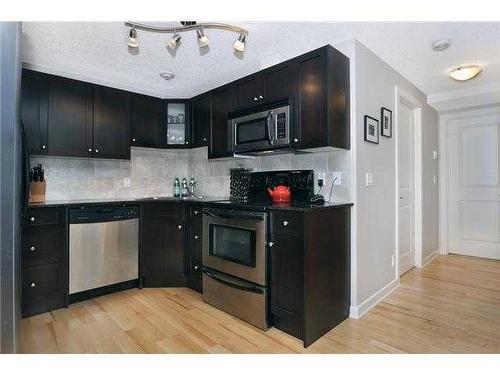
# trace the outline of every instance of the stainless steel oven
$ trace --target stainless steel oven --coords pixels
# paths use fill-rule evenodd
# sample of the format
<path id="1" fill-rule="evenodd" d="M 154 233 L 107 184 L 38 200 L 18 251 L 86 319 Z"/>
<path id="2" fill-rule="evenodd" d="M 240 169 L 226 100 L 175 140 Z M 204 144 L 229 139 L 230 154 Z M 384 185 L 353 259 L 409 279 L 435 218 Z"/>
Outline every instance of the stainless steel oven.
<path id="1" fill-rule="evenodd" d="M 267 283 L 266 257 L 267 249 L 266 235 L 267 231 L 267 214 L 260 212 L 241 211 L 228 209 L 205 208 L 203 216 L 203 297 L 205 301 L 237 317 L 263 329 L 268 329 L 267 316 L 267 302 L 268 298 Z"/>
<path id="2" fill-rule="evenodd" d="M 232 132 L 233 148 L 234 153 L 246 153 L 272 150 L 290 146 L 290 104 L 281 104 L 263 109 L 259 109 L 252 113 L 230 119 L 228 125 Z"/>

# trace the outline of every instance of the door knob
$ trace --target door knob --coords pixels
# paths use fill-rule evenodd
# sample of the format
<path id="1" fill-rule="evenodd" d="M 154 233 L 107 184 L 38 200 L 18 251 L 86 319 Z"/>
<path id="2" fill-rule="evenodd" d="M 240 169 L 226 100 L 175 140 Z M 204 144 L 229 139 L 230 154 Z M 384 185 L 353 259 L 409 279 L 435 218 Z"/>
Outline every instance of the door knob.
<path id="1" fill-rule="evenodd" d="M 30 222 L 35 222 L 35 217 L 30 217 L 29 221 L 30 219 Z"/>
<path id="2" fill-rule="evenodd" d="M 289 225 L 289 221 L 283 221 L 283 226 L 288 226 Z"/>
<path id="3" fill-rule="evenodd" d="M 197 265 L 196 264 L 193 268 L 195 269 L 193 270 L 198 270 L 200 267 Z"/>
<path id="4" fill-rule="evenodd" d="M 259 95 L 259 99 L 261 99 L 262 101 L 263 97 L 262 95 L 261 95 Z"/>
<path id="5" fill-rule="evenodd" d="M 136 142 L 136 138 L 132 138 L 132 142 Z"/>
<path id="6" fill-rule="evenodd" d="M 195 240 L 199 239 L 199 237 L 200 236 L 196 235 L 194 237 Z"/>
<path id="7" fill-rule="evenodd" d="M 199 213 L 199 211 L 198 210 L 194 210 L 194 215 L 198 215 Z"/>
<path id="8" fill-rule="evenodd" d="M 254 97 L 254 101 L 258 101 L 258 98 L 256 97 Z"/>
<path id="9" fill-rule="evenodd" d="M 94 150 L 96 154 L 97 152 L 98 154 L 99 150 L 97 148 Z"/>
<path id="10" fill-rule="evenodd" d="M 88 149 L 88 153 L 91 153 L 92 152 L 92 148 L 90 146 Z"/>
<path id="11" fill-rule="evenodd" d="M 36 286 L 35 282 L 32 282 L 29 284 L 30 288 L 35 288 Z"/>
<path id="12" fill-rule="evenodd" d="M 294 138 L 293 141 L 294 143 L 298 143 L 300 141 L 296 138 Z"/>
<path id="13" fill-rule="evenodd" d="M 274 243 L 272 242 L 268 242 L 268 246 L 271 247 L 273 247 Z"/>
<path id="14" fill-rule="evenodd" d="M 178 225 L 177 228 L 179 230 L 183 229 L 182 228 L 182 225 Z"/>
<path id="15" fill-rule="evenodd" d="M 36 250 L 35 246 L 31 246 L 30 249 L 31 253 L 32 252 Z"/>
<path id="16" fill-rule="evenodd" d="M 46 145 L 42 145 L 41 147 L 44 151 L 46 149 Z"/>
<path id="17" fill-rule="evenodd" d="M 206 136 L 205 138 L 202 139 L 204 143 L 205 142 L 207 141 L 207 140 Z"/>

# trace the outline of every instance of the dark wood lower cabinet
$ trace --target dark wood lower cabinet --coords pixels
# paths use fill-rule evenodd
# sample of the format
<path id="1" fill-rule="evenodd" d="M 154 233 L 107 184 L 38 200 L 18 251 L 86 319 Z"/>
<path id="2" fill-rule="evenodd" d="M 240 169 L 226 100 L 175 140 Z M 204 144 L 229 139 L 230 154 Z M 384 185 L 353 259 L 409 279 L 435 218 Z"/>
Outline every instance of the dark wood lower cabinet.
<path id="1" fill-rule="evenodd" d="M 185 259 L 184 250 L 184 222 L 183 207 L 182 203 L 174 202 L 152 202 L 142 204 L 140 224 L 140 272 L 143 287 L 165 287 L 184 286 L 186 282 L 185 268 L 184 263 Z"/>
<path id="2" fill-rule="evenodd" d="M 350 298 L 350 206 L 340 206 L 299 212 L 276 211 L 271 214 L 272 227 L 271 268 L 271 309 L 275 327 L 296 337 L 302 339 L 306 347 L 311 344 L 349 316 Z M 296 230 L 290 231 L 291 226 Z"/>
<path id="3" fill-rule="evenodd" d="M 187 217 L 186 224 L 188 229 L 186 241 L 187 259 L 187 283 L 188 287 L 202 294 L 202 238 L 203 240 L 202 231 L 202 208 L 198 205 L 189 205 L 187 211 Z"/>

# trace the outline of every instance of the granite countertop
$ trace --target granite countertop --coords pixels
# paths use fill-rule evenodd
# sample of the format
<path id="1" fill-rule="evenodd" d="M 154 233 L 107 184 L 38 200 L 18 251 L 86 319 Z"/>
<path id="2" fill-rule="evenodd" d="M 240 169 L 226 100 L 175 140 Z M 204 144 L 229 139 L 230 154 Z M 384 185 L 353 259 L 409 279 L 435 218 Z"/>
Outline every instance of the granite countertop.
<path id="1" fill-rule="evenodd" d="M 74 199 L 52 200 L 47 200 L 43 203 L 29 203 L 28 207 L 32 208 L 41 207 L 58 207 L 67 206 L 88 205 L 126 204 L 147 202 L 154 201 L 168 201 L 191 202 L 213 202 L 219 200 L 223 200 L 228 198 L 208 196 L 179 198 L 170 196 L 171 197 L 149 197 L 127 198 L 109 198 L 87 199 Z"/>

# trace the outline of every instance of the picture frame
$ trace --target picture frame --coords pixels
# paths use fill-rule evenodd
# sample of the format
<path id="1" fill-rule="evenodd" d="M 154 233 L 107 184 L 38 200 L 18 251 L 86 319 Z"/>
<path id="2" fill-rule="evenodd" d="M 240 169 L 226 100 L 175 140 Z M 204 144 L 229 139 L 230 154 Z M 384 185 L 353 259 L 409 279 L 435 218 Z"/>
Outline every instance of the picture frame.
<path id="1" fill-rule="evenodd" d="M 379 142 L 379 121 L 371 116 L 365 115 L 364 118 L 364 140 L 371 143 L 378 144 Z"/>
<path id="2" fill-rule="evenodd" d="M 383 107 L 381 109 L 381 135 L 385 137 L 392 138 L 392 111 L 387 108 Z"/>

